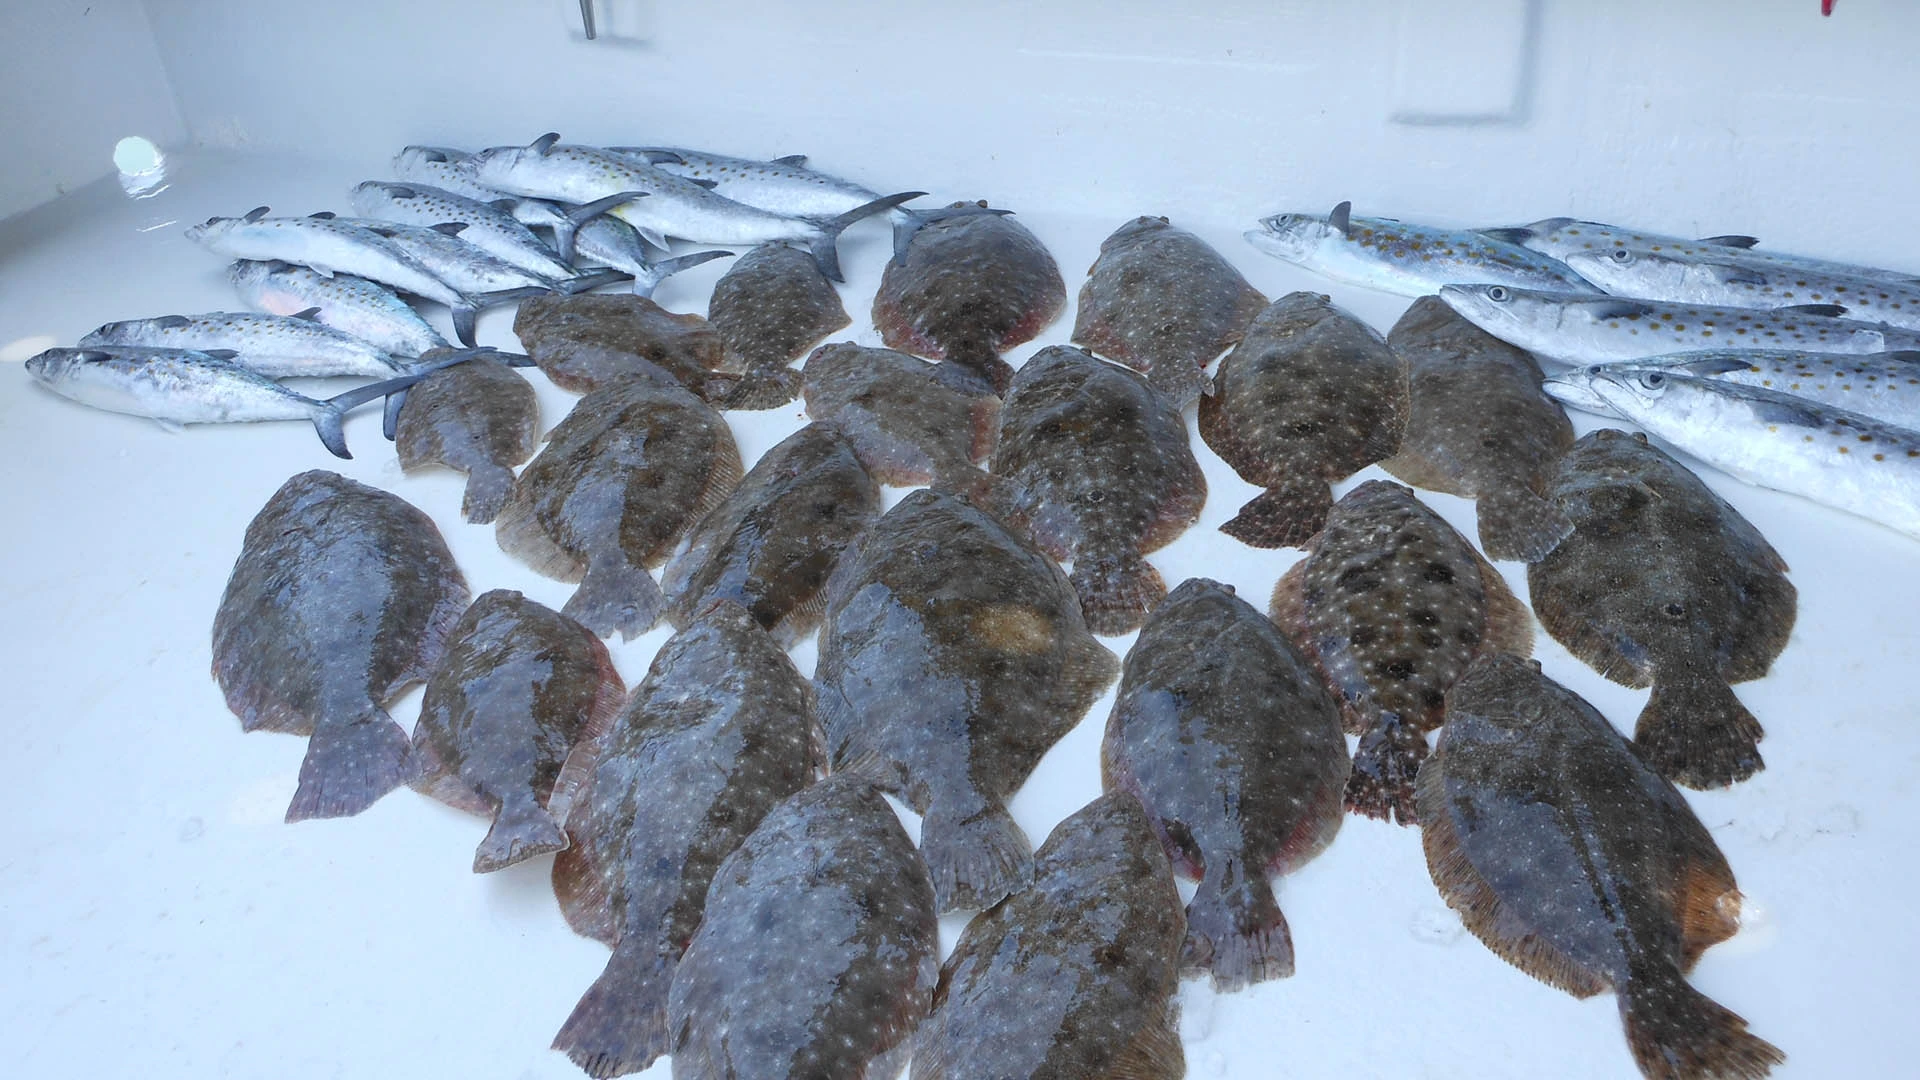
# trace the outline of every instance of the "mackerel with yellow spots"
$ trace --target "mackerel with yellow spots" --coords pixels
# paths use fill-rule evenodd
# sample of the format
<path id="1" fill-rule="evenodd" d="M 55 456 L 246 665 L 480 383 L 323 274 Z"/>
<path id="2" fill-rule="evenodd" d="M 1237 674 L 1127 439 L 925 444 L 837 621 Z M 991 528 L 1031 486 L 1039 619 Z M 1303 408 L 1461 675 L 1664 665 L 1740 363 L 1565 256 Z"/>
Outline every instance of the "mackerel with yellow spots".
<path id="1" fill-rule="evenodd" d="M 1863 356 L 1851 356 L 1780 350 L 1718 350 L 1651 358 L 1634 362 L 1634 367 L 1647 368 L 1769 390 L 1870 417 L 1894 426 L 1920 431 L 1920 352 L 1896 352 Z"/>
<path id="2" fill-rule="evenodd" d="M 1846 318 L 1878 322 L 1909 329 L 1920 328 L 1920 282 L 1877 281 L 1838 273 L 1818 272 L 1802 268 L 1747 264 L 1734 258 L 1704 259 L 1618 248 L 1603 252 L 1577 252 L 1567 256 L 1569 265 L 1611 294 L 1667 301 L 1762 309 L 1811 304 L 1830 304 L 1844 307 Z"/>
<path id="3" fill-rule="evenodd" d="M 1629 420 L 1666 444 L 1756 486 L 1787 492 L 1876 521 L 1920 539 L 1920 433 L 1862 415 L 1775 391 L 1632 365 L 1598 365 L 1548 378 L 1545 389 L 1568 405 Z"/>
<path id="4" fill-rule="evenodd" d="M 1767 310 L 1663 302 L 1607 296 L 1574 296 L 1496 284 L 1449 285 L 1439 290 L 1442 299 L 1464 318 L 1504 341 L 1566 366 L 1614 363 L 1670 354 L 1731 348 L 1781 349 L 1823 353 L 1860 355 L 1920 348 L 1920 332 L 1838 317 L 1846 310 L 1834 305 L 1808 305 Z"/>
<path id="5" fill-rule="evenodd" d="M 1431 294 L 1444 285 L 1460 283 L 1500 283 L 1513 286 L 1592 295 L 1601 292 L 1554 258 L 1476 231 L 1446 229 L 1383 218 L 1353 217 L 1350 202 L 1342 202 L 1327 216 L 1288 212 L 1261 219 L 1260 227 L 1244 234 L 1251 245 L 1270 256 L 1305 267 L 1332 279 L 1413 298 Z"/>

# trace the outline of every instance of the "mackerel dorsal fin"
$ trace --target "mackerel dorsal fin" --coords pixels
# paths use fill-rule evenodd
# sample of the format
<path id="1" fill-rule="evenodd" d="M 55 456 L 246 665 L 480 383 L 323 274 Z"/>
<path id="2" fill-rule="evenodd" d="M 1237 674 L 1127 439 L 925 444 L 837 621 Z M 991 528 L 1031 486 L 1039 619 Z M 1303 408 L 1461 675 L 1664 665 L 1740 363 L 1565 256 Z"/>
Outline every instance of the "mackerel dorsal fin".
<path id="1" fill-rule="evenodd" d="M 1811 405 L 1782 394 L 1773 394 L 1753 403 L 1756 417 L 1767 423 L 1813 428 L 1824 428 L 1828 419 Z"/>
<path id="2" fill-rule="evenodd" d="M 503 198 L 494 200 L 488 204 L 494 208 L 511 214 L 518 204 L 518 200 L 511 198 Z"/>
<path id="3" fill-rule="evenodd" d="M 1500 242 L 1517 245 L 1524 245 L 1527 240 L 1532 238 L 1536 235 L 1533 229 L 1522 227 L 1503 227 L 1491 228 L 1476 230 L 1479 234 Z"/>
<path id="4" fill-rule="evenodd" d="M 711 190 L 717 188 L 719 181 L 708 178 L 695 178 L 689 177 L 688 181 L 705 189 Z"/>
<path id="5" fill-rule="evenodd" d="M 169 315 L 153 320 L 153 326 L 162 329 L 175 329 L 185 327 L 191 324 L 191 320 L 183 315 Z"/>
<path id="6" fill-rule="evenodd" d="M 292 318 L 313 321 L 318 321 L 322 308 L 318 306 L 314 306 L 294 313 L 290 317 Z"/>
<path id="7" fill-rule="evenodd" d="M 1806 304 L 1789 306 L 1773 309 L 1779 313 L 1823 317 L 1831 317 L 1836 318 L 1845 316 L 1848 312 L 1848 308 L 1842 305 L 1834 304 Z"/>
<path id="8" fill-rule="evenodd" d="M 432 230 L 448 236 L 456 236 L 469 227 L 467 222 L 445 222 L 431 226 Z"/>
<path id="9" fill-rule="evenodd" d="M 202 349 L 202 354 L 220 361 L 232 361 L 239 355 L 238 351 L 231 349 Z"/>
<path id="10" fill-rule="evenodd" d="M 1707 377 L 1731 373 L 1737 371 L 1747 370 L 1753 366 L 1748 360 L 1737 357 L 1712 357 L 1676 364 L 1675 368 L 1692 375 Z"/>
<path id="11" fill-rule="evenodd" d="M 808 156 L 804 154 L 795 154 L 775 158 L 771 160 L 772 164 L 795 167 L 804 167 L 808 160 Z"/>
<path id="12" fill-rule="evenodd" d="M 249 222 L 257 222 L 268 215 L 270 207 L 262 205 L 251 210 L 244 215 L 243 220 Z"/>
<path id="13" fill-rule="evenodd" d="M 1655 310 L 1648 302 L 1631 299 L 1618 298 L 1597 301 L 1587 306 L 1594 317 L 1604 319 L 1612 319 L 1652 315 Z"/>
<path id="14" fill-rule="evenodd" d="M 398 199 L 410 199 L 419 197 L 420 193 L 416 189 L 403 185 L 387 185 L 386 190 L 391 197 Z"/>
<path id="15" fill-rule="evenodd" d="M 1351 201 L 1343 201 L 1334 207 L 1329 216 L 1328 221 L 1329 225 L 1344 236 L 1351 236 L 1350 218 L 1351 206 Z"/>
<path id="16" fill-rule="evenodd" d="M 430 148 L 422 148 L 420 156 L 423 161 L 437 163 L 450 161 L 449 155 L 442 150 Z"/>
<path id="17" fill-rule="evenodd" d="M 1890 361 L 1920 364 L 1920 350 L 1896 350 L 1881 354 L 1881 358 Z"/>
<path id="18" fill-rule="evenodd" d="M 1709 264 L 1709 270 L 1716 280 L 1724 284 L 1743 284 L 1761 286 L 1766 284 L 1765 277 L 1753 269 L 1733 264 Z"/>
<path id="19" fill-rule="evenodd" d="M 328 220 L 334 220 L 337 216 L 334 212 L 328 211 L 322 211 L 320 212 L 315 212 L 309 215 L 309 219 Z"/>
<path id="20" fill-rule="evenodd" d="M 1744 250 L 1753 248 L 1759 243 L 1758 238 L 1752 236 L 1736 234 L 1728 234 L 1701 238 L 1698 243 L 1732 248 Z"/>
<path id="21" fill-rule="evenodd" d="M 560 134 L 553 132 L 549 132 L 540 136 L 531 142 L 527 149 L 533 152 L 543 155 L 547 154 L 560 139 Z"/>

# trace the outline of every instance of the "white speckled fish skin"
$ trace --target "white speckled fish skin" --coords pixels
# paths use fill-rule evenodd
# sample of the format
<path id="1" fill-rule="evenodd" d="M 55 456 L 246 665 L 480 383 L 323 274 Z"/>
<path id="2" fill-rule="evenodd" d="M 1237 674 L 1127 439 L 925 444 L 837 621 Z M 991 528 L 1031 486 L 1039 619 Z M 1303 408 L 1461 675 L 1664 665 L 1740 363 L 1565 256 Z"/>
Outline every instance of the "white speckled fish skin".
<path id="1" fill-rule="evenodd" d="M 574 276 L 574 270 L 564 262 L 525 225 L 508 212 L 485 202 L 431 186 L 402 184 L 370 180 L 357 185 L 352 192 L 352 209 L 360 216 L 425 227 L 454 222 L 466 224 L 458 238 L 523 271 L 545 281 L 560 281 Z"/>
<path id="2" fill-rule="evenodd" d="M 1487 234 L 1513 242 L 1562 261 L 1577 251 L 1608 251 L 1621 248 L 1670 255 L 1678 258 L 1723 261 L 1789 271 L 1802 271 L 1908 284 L 1920 282 L 1920 274 L 1864 266 L 1751 248 L 1751 237 L 1732 237 L 1692 240 L 1564 217 L 1544 219 L 1527 226 L 1484 230 Z"/>
<path id="3" fill-rule="evenodd" d="M 1772 348 L 1854 355 L 1920 348 L 1920 332 L 1789 309 L 1764 310 L 1671 303 L 1614 297 L 1571 296 L 1491 284 L 1449 285 L 1439 291 L 1443 300 L 1463 317 L 1499 339 L 1568 366 L 1628 361 L 1668 354 L 1739 347 Z"/>
<path id="4" fill-rule="evenodd" d="M 1451 230 L 1381 218 L 1347 217 L 1345 202 L 1330 215 L 1283 213 L 1261 219 L 1261 228 L 1244 234 L 1257 250 L 1333 279 L 1408 297 L 1427 296 L 1447 284 L 1483 282 L 1595 295 L 1600 291 L 1554 259 L 1470 230 Z"/>
<path id="5" fill-rule="evenodd" d="M 480 183 L 474 176 L 469 153 L 451 148 L 414 145 L 405 147 L 392 161 L 392 171 L 396 179 L 424 183 L 450 193 L 485 203 L 508 197 L 506 193 Z"/>
<path id="6" fill-rule="evenodd" d="M 1549 393 L 1579 408 L 1599 407 L 1640 426 L 1657 439 L 1750 484 L 1798 495 L 1869 519 L 1920 538 L 1920 433 L 1774 391 L 1630 365 L 1610 365 L 1552 376 L 1545 385 Z"/>
<path id="7" fill-rule="evenodd" d="M 1781 350 L 1720 350 L 1651 358 L 1632 362 L 1636 368 L 1654 369 L 1780 392 L 1826 406 L 1858 413 L 1895 426 L 1920 431 L 1920 352 L 1899 352 L 1860 356 L 1849 356 Z"/>
<path id="8" fill-rule="evenodd" d="M 55 393 L 91 407 L 178 424 L 244 422 L 310 418 L 324 403 L 300 394 L 239 365 L 192 350 L 114 346 L 83 349 L 50 349 L 26 361 L 27 371 Z"/>
<path id="9" fill-rule="evenodd" d="M 786 160 L 758 161 L 675 147 L 607 147 L 610 152 L 649 162 L 653 168 L 689 179 L 714 181 L 713 192 L 744 204 L 791 217 L 834 217 L 880 197 L 880 193 Z"/>
<path id="10" fill-rule="evenodd" d="M 488 293 L 531 288 L 551 289 L 555 282 L 521 269 L 495 257 L 458 235 L 451 235 L 433 228 L 373 218 L 338 218 L 340 223 L 364 229 L 389 241 L 449 286 L 466 295 L 478 297 Z"/>
<path id="11" fill-rule="evenodd" d="M 1909 329 L 1920 328 L 1920 284 L 1872 280 L 1806 270 L 1747 265 L 1731 259 L 1705 260 L 1620 248 L 1605 252 L 1578 252 L 1569 256 L 1569 264 L 1612 294 L 1673 302 L 1766 309 L 1811 304 L 1832 304 L 1846 307 L 1845 318 L 1880 322 Z"/>
<path id="12" fill-rule="evenodd" d="M 304 217 L 290 218 L 261 217 L 257 218 L 215 218 L 186 230 L 189 237 L 215 253 L 238 259 L 283 261 L 310 267 L 325 276 L 348 272 L 451 307 L 470 306 L 467 299 L 392 241 L 359 227 L 327 218 Z"/>
<path id="13" fill-rule="evenodd" d="M 287 316 L 315 308 L 314 321 L 360 339 L 392 355 L 416 356 L 450 345 L 440 333 L 394 292 L 374 282 L 350 275 L 323 276 L 308 268 L 281 262 L 238 260 L 229 269 L 229 277 L 243 303 L 271 314 Z"/>
<path id="14" fill-rule="evenodd" d="M 216 312 L 187 316 L 174 315 L 104 324 L 78 341 L 79 346 L 150 346 L 198 350 L 233 350 L 233 363 L 270 378 L 357 376 L 382 379 L 403 373 L 407 368 L 391 354 L 353 336 L 310 319 L 246 312 Z"/>

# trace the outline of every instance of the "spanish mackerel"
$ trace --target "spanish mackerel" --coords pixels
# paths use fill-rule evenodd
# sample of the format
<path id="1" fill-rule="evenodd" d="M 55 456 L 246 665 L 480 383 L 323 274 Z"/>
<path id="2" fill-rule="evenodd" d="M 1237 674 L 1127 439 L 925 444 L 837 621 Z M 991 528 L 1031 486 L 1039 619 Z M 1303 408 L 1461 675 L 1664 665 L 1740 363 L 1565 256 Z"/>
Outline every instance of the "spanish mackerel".
<path id="1" fill-rule="evenodd" d="M 1920 433 L 1861 415 L 1770 390 L 1631 365 L 1605 365 L 1555 375 L 1546 381 L 1547 392 L 1573 406 L 1627 419 L 1666 444 L 1756 486 L 1787 492 L 1876 521 L 1920 539 Z"/>
<path id="2" fill-rule="evenodd" d="M 511 213 L 498 206 L 436 187 L 368 180 L 353 188 L 351 208 L 358 216 L 426 227 L 449 223 L 465 224 L 458 237 L 511 265 L 544 280 L 557 281 L 574 276 L 574 270 Z"/>
<path id="3" fill-rule="evenodd" d="M 1452 230 L 1382 218 L 1351 217 L 1351 202 L 1341 202 L 1326 216 L 1286 212 L 1261 219 L 1261 228 L 1244 234 L 1255 249 L 1334 279 L 1400 295 L 1416 297 L 1431 294 L 1443 285 L 1485 282 L 1579 294 L 1599 294 L 1598 290 L 1555 259 L 1471 230 Z"/>
<path id="4" fill-rule="evenodd" d="M 526 271 L 492 255 L 461 237 L 468 227 L 462 223 L 448 223 L 430 228 L 372 218 L 337 218 L 330 214 L 315 214 L 365 230 L 386 239 L 419 262 L 442 281 L 464 294 L 481 298 L 480 303 L 504 302 L 550 291 L 577 292 L 623 279 L 617 272 L 606 271 L 584 276 L 571 271 L 561 279 L 549 279 Z"/>
<path id="5" fill-rule="evenodd" d="M 634 227 L 615 217 L 602 215 L 583 222 L 574 238 L 577 257 L 589 262 L 606 265 L 631 276 L 633 294 L 649 298 L 662 280 L 678 272 L 715 259 L 729 257 L 735 253 L 724 250 L 706 250 L 653 262 L 649 261 L 647 246 Z"/>
<path id="6" fill-rule="evenodd" d="M 1447 285 L 1439 291 L 1443 300 L 1464 318 L 1504 341 L 1565 365 L 1611 363 L 1667 354 L 1738 347 L 1797 350 L 1823 353 L 1868 354 L 1900 349 L 1920 349 L 1920 332 L 1839 318 L 1844 309 L 1827 304 L 1764 310 L 1667 303 L 1606 296 L 1572 296 L 1499 285 Z"/>
<path id="7" fill-rule="evenodd" d="M 476 153 L 471 160 L 475 178 L 483 184 L 516 194 L 580 204 L 610 201 L 622 193 L 632 200 L 638 192 L 651 196 L 638 201 L 623 201 L 608 210 L 636 227 L 648 241 L 664 248 L 669 235 L 700 243 L 755 245 L 778 242 L 805 243 L 823 272 L 834 281 L 842 281 L 836 244 L 840 232 L 854 222 L 925 193 L 909 192 L 878 199 L 824 221 L 772 213 L 724 197 L 688 179 L 667 173 L 633 158 L 590 147 L 558 144 L 558 135 L 547 134 L 525 147 L 496 147 Z"/>
<path id="8" fill-rule="evenodd" d="M 259 310 L 281 316 L 301 315 L 362 340 L 391 355 L 417 356 L 450 345 L 440 333 L 392 290 L 363 278 L 344 274 L 324 276 L 308 268 L 279 261 L 238 260 L 229 267 L 229 278 L 242 302 Z"/>
<path id="9" fill-rule="evenodd" d="M 1860 414 L 1899 427 L 1920 431 L 1920 352 L 1897 352 L 1856 357 L 1782 350 L 1719 350 L 1650 358 L 1633 362 L 1633 366 L 1711 379 L 1785 393 L 1793 397 Z"/>
<path id="10" fill-rule="evenodd" d="M 233 362 L 268 378 L 345 377 L 388 378 L 408 371 L 410 357 L 402 358 L 309 317 L 271 315 L 248 312 L 215 312 L 190 316 L 172 315 L 104 324 L 79 340 L 78 346 L 145 346 L 205 351 L 230 350 Z"/>
<path id="11" fill-rule="evenodd" d="M 1641 252 L 1656 252 L 1683 258 L 1736 261 L 1744 264 L 1909 284 L 1920 282 L 1920 275 L 1802 256 L 1752 249 L 1759 242 L 1752 236 L 1726 235 L 1694 240 L 1557 216 L 1522 226 L 1480 230 L 1483 235 L 1522 246 L 1561 260 L 1578 251 L 1603 251 L 1625 248 Z"/>
<path id="12" fill-rule="evenodd" d="M 575 227 L 566 209 L 550 202 L 513 196 L 486 186 L 474 178 L 469 152 L 450 148 L 415 145 L 406 147 L 393 159 L 392 168 L 396 178 L 430 185 L 447 192 L 501 209 L 525 226 L 554 229 L 559 249 L 568 250 Z"/>
<path id="13" fill-rule="evenodd" d="M 259 207 L 240 218 L 212 218 L 187 230 L 187 236 L 215 253 L 241 259 L 286 261 L 309 267 L 323 276 L 351 273 L 451 307 L 456 331 L 463 344 L 473 346 L 474 316 L 484 300 L 467 295 L 445 283 L 428 267 L 386 238 L 359 227 L 322 217 L 269 218 L 267 207 Z"/>
<path id="14" fill-rule="evenodd" d="M 1733 259 L 1708 260 L 1656 252 L 1641 252 L 1625 247 L 1604 251 L 1575 252 L 1568 256 L 1569 264 L 1612 294 L 1664 301 L 1762 309 L 1811 304 L 1830 304 L 1844 306 L 1846 318 L 1881 322 L 1908 329 L 1920 329 L 1920 282 L 1877 281 L 1804 269 L 1752 265 Z"/>

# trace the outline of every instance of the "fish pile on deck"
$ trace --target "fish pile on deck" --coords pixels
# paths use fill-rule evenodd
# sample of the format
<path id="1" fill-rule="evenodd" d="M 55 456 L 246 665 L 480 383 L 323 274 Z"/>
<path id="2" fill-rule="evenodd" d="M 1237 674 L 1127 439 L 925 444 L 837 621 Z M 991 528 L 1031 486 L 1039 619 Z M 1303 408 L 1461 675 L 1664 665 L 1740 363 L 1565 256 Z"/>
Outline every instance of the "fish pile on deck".
<path id="1" fill-rule="evenodd" d="M 504 589 L 474 599 L 432 520 L 396 496 L 319 470 L 289 479 L 253 520 L 214 623 L 214 675 L 243 726 L 310 736 L 288 819 L 355 814 L 402 784 L 491 820 L 476 872 L 555 852 L 551 882 L 570 925 L 613 951 L 553 1042 L 593 1077 L 623 1075 L 670 1055 L 675 1077 L 891 1077 L 1152 1079 L 1184 1075 L 1173 1001 L 1181 976 L 1204 974 L 1223 992 L 1294 973 L 1294 945 L 1272 883 L 1329 846 L 1346 811 L 1419 827 L 1434 884 L 1489 949 L 1578 997 L 1613 990 L 1634 1060 L 1649 1078 L 1762 1077 L 1784 1056 L 1683 978 L 1703 950 L 1735 933 L 1740 898 L 1731 869 L 1677 787 L 1723 788 L 1761 770 L 1761 726 L 1730 687 L 1765 675 L 1795 623 L 1785 563 L 1751 524 L 1656 442 L 1740 477 L 1920 533 L 1920 278 L 1756 250 L 1748 237 L 1678 240 L 1567 219 L 1471 232 L 1333 214 L 1276 214 L 1247 236 L 1256 249 L 1338 279 L 1419 298 L 1385 337 L 1315 292 L 1266 300 L 1217 250 L 1164 218 L 1140 217 L 1106 239 L 1080 292 L 1072 342 L 1005 360 L 1060 316 L 1068 292 L 1051 253 L 1016 217 L 976 202 L 924 210 L 785 158 L 761 163 L 672 147 L 585 148 L 547 138 L 474 153 L 414 146 L 351 195 L 356 218 L 242 215 L 193 228 L 258 314 L 220 313 L 118 322 L 29 363 L 35 378 L 77 401 L 175 424 L 305 417 L 342 457 L 341 414 L 384 396 L 402 464 L 467 473 L 465 514 L 536 571 L 579 586 L 559 613 Z M 1146 557 L 1196 522 L 1207 491 L 1184 409 L 1195 402 L 1200 440 L 1260 493 L 1221 529 L 1249 546 L 1302 548 L 1262 613 L 1226 586 L 1198 577 L 1169 588 Z M 1100 758 L 1105 792 L 1034 847 L 1006 807 L 1046 752 L 1118 681 Z M 1487 558 L 1525 562 L 1529 597 L 1547 633 L 1609 680 L 1653 689 L 1630 740 L 1533 662 L 1533 618 Z M 885 212 L 895 237 L 871 316 L 888 349 L 823 340 L 848 326 L 835 239 L 852 222 Z M 668 252 L 671 241 L 750 248 L 717 283 L 706 317 L 667 311 L 649 297 L 664 276 L 731 251 Z M 778 407 L 800 396 L 812 422 L 746 467 L 721 411 Z M 1479 549 L 1398 483 L 1332 487 L 1373 463 L 1409 484 L 1477 500 Z M 643 633 L 664 619 L 676 630 L 629 695 L 602 639 Z M 512 298 L 523 355 L 472 348 L 473 311 Z M 533 389 L 515 363 L 583 395 L 543 442 Z M 274 380 L 332 376 L 377 380 L 326 400 Z M 454 349 L 400 294 L 447 305 L 464 349 Z M 426 683 L 411 739 L 383 710 L 403 688 Z M 955 909 L 979 911 L 942 965 L 934 920 Z M 1577 439 L 1560 402 L 1634 423 Z M 785 650 L 819 628 L 817 672 L 802 677 Z M 881 794 L 923 816 L 916 846 Z M 880 485 L 923 487 L 883 512 Z M 1123 658 L 1096 638 L 1139 631 Z"/>

